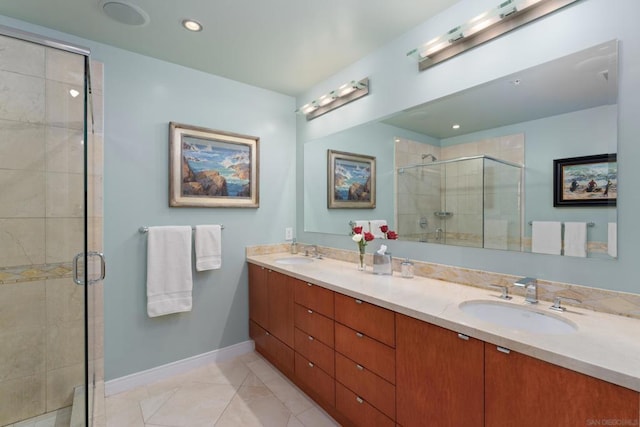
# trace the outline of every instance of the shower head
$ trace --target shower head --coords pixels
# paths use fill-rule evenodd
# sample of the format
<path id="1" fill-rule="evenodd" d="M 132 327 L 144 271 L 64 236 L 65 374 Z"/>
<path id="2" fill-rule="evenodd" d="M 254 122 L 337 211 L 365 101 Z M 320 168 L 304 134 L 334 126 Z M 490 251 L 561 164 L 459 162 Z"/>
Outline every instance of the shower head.
<path id="1" fill-rule="evenodd" d="M 431 157 L 431 161 L 433 162 L 437 161 L 437 159 L 434 155 L 429 153 L 430 154 L 422 154 L 422 160 L 424 160 L 426 158 Z"/>

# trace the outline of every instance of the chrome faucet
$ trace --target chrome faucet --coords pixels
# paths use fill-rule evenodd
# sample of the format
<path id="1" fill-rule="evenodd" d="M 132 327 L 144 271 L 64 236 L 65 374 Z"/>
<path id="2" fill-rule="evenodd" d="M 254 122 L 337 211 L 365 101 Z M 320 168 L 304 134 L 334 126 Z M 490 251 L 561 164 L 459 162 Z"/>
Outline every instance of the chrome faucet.
<path id="1" fill-rule="evenodd" d="M 319 255 L 317 245 L 307 245 L 305 249 L 305 256 L 309 256 L 309 250 L 312 250 L 312 257 L 315 258 L 319 258 Z"/>
<path id="2" fill-rule="evenodd" d="M 538 304 L 537 282 L 536 278 L 529 277 L 525 277 L 514 282 L 514 286 L 523 287 L 525 290 L 525 303 L 532 304 Z"/>

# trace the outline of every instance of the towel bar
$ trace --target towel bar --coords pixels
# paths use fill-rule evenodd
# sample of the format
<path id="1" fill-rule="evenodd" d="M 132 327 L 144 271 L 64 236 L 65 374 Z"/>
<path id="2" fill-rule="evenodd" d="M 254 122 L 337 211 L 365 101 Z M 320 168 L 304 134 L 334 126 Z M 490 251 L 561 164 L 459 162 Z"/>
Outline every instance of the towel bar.
<path id="1" fill-rule="evenodd" d="M 139 233 L 141 233 L 143 234 L 148 232 L 149 231 L 149 227 L 145 226 L 138 228 Z M 222 224 L 221 227 L 222 231 L 225 228 Z M 192 230 L 195 230 L 195 226 L 192 226 Z"/>
<path id="2" fill-rule="evenodd" d="M 587 227 L 595 227 L 596 224 L 593 222 L 589 222 L 585 225 L 587 225 Z M 530 221 L 527 223 L 531 226 L 532 225 L 532 221 Z M 561 224 L 564 226 L 564 223 Z"/>

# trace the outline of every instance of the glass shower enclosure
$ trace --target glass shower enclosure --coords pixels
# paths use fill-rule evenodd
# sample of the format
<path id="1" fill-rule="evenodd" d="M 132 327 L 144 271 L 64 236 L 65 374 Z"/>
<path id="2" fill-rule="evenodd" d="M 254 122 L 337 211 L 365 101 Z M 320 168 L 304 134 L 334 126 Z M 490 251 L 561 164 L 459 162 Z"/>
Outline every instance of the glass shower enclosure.
<path id="1" fill-rule="evenodd" d="M 104 261 L 100 253 L 102 228 L 101 209 L 93 196 L 93 186 L 98 180 L 93 169 L 95 156 L 89 50 L 0 25 L 0 343 L 0 427 L 31 419 L 37 425 L 93 425 L 91 412 L 97 360 L 94 311 L 97 287 L 104 275 Z"/>
<path id="2" fill-rule="evenodd" d="M 522 165 L 484 155 L 480 155 L 400 167 L 396 171 L 397 194 L 396 213 L 398 232 L 402 239 L 440 244 L 510 250 L 521 250 L 522 240 Z"/>

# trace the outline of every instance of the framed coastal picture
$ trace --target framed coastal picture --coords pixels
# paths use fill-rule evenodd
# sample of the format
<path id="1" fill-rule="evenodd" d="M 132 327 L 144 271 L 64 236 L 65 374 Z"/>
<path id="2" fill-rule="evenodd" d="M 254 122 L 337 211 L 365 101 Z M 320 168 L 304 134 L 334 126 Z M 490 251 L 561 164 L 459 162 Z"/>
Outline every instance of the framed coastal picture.
<path id="1" fill-rule="evenodd" d="M 341 208 L 375 208 L 376 202 L 376 186 L 375 157 L 337 151 L 328 149 L 328 169 L 327 184 L 328 208 L 332 209 Z"/>
<path id="2" fill-rule="evenodd" d="M 171 122 L 169 131 L 170 139 L 170 189 L 169 206 L 174 207 L 238 207 L 255 208 L 259 207 L 259 138 Z"/>
<path id="3" fill-rule="evenodd" d="M 616 206 L 617 196 L 617 157 L 615 153 L 559 159 L 554 160 L 554 207 L 569 206 Z"/>

